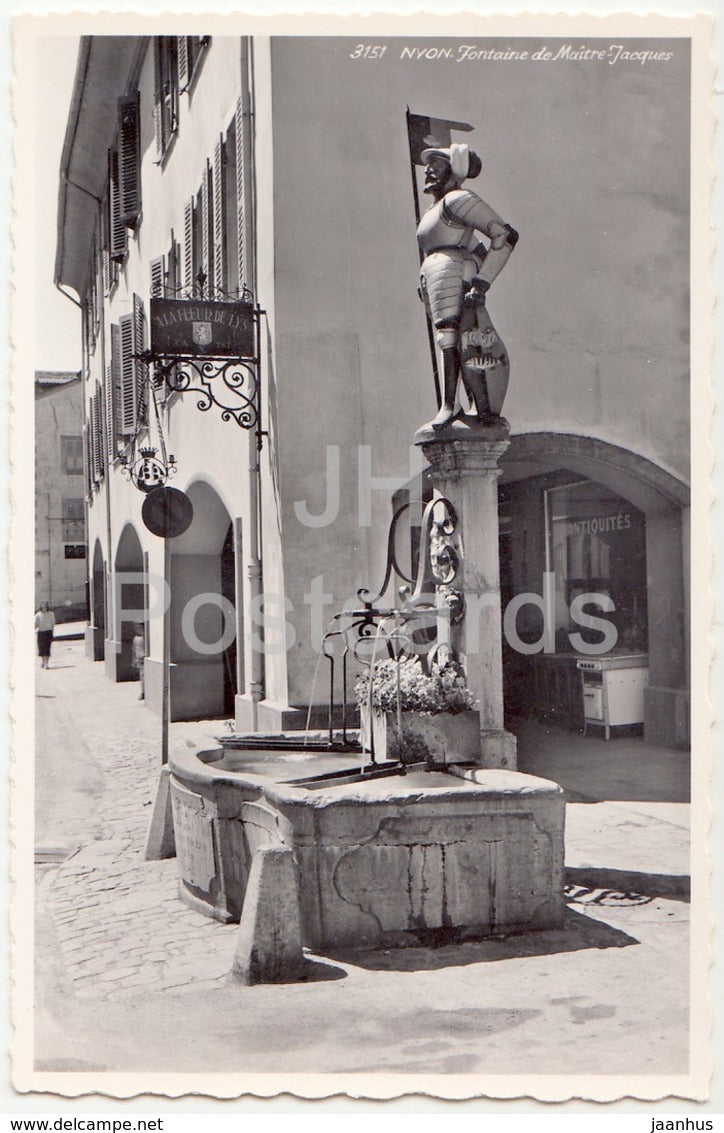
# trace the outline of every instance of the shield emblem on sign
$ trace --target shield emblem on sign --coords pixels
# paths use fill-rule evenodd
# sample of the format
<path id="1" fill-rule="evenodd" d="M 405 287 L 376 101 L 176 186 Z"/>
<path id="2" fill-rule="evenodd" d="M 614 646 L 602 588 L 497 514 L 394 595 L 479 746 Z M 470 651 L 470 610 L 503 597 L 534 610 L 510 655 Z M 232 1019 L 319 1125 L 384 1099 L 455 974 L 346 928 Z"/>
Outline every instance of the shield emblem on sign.
<path id="1" fill-rule="evenodd" d="M 208 346 L 212 340 L 212 332 L 211 323 L 207 322 L 194 322 L 192 328 L 192 335 L 194 344 L 201 347 Z"/>

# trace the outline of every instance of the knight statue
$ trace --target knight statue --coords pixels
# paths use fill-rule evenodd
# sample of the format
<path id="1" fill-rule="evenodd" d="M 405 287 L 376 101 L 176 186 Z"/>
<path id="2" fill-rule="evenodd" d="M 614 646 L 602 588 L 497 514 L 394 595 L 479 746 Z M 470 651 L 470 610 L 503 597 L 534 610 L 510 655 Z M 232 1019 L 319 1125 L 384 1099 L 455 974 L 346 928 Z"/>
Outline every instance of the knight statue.
<path id="1" fill-rule="evenodd" d="M 419 221 L 417 236 L 423 257 L 421 268 L 421 295 L 434 326 L 443 361 L 443 392 L 441 408 L 431 424 L 439 429 L 453 420 L 460 378 L 480 421 L 487 424 L 498 420 L 508 383 L 509 365 L 506 351 L 493 326 L 486 308 L 486 292 L 506 263 L 518 239 L 518 233 L 462 182 L 477 176 L 483 167 L 479 157 L 465 144 L 452 143 L 448 148 L 433 146 L 421 152 L 426 167 L 424 192 L 432 196 L 434 202 Z"/>

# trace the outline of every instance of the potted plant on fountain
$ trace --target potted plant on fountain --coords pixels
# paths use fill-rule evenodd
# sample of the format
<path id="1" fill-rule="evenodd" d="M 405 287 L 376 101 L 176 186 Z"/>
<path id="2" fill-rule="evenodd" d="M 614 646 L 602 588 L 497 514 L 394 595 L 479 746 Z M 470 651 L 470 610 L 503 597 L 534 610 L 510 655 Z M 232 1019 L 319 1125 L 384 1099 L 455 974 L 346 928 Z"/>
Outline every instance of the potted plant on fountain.
<path id="1" fill-rule="evenodd" d="M 398 759 L 405 763 L 425 762 L 429 765 L 477 761 L 480 749 L 480 729 L 479 714 L 474 707 L 474 699 L 467 685 L 463 668 L 458 661 L 450 659 L 441 664 L 432 663 L 427 670 L 419 658 L 401 656 L 396 659 L 381 660 L 368 667 L 357 679 L 355 689 L 361 713 L 361 737 L 363 749 L 373 755 L 375 760 Z"/>

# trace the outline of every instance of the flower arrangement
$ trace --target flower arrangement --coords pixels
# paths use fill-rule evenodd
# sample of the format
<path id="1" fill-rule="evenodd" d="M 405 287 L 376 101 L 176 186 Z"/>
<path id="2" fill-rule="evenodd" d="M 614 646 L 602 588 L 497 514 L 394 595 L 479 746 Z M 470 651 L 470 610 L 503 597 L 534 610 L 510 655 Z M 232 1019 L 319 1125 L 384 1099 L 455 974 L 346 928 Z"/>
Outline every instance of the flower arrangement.
<path id="1" fill-rule="evenodd" d="M 356 679 L 355 690 L 360 706 L 370 705 L 370 680 L 372 680 L 371 705 L 373 710 L 384 712 L 396 712 L 398 707 L 398 686 L 401 712 L 411 711 L 429 715 L 444 713 L 459 713 L 475 707 L 474 698 L 467 686 L 462 668 L 458 662 L 449 661 L 431 673 L 425 673 L 418 658 L 403 658 L 399 660 L 383 660 L 375 663 L 373 668 L 368 668 Z"/>

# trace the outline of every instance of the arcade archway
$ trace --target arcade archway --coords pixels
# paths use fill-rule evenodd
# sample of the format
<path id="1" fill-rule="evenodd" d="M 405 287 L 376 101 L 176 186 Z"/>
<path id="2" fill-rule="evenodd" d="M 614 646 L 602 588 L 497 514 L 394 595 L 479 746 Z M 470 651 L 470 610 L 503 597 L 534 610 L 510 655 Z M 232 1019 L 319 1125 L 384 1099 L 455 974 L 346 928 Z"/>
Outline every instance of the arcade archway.
<path id="1" fill-rule="evenodd" d="M 237 664 L 236 555 L 231 516 L 217 492 L 205 481 L 198 481 L 186 489 L 195 513 L 187 533 L 171 541 L 169 566 L 170 572 L 170 714 L 172 720 L 213 718 L 234 715 L 234 700 L 237 690 Z"/>

